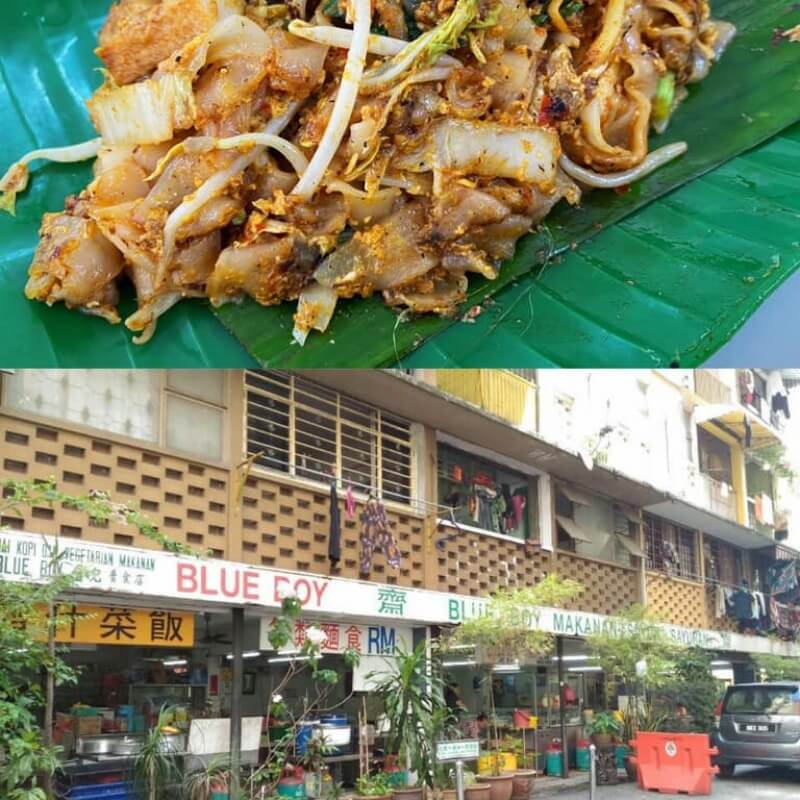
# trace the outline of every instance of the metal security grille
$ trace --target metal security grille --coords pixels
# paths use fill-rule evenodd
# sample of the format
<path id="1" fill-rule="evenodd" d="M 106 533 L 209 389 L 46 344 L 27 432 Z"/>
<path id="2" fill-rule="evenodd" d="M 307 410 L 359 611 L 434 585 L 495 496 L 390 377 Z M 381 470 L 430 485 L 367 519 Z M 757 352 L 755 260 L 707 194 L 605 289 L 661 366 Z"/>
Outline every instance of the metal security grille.
<path id="1" fill-rule="evenodd" d="M 410 503 L 415 470 L 410 423 L 371 406 L 295 375 L 271 371 L 262 372 L 246 371 L 246 398 L 247 454 L 255 457 L 254 464 L 299 477 L 328 482 L 335 476 L 343 486 L 350 485 L 357 491 L 380 494 L 383 498 L 405 503 Z"/>
<path id="2" fill-rule="evenodd" d="M 646 513 L 643 517 L 645 537 L 646 565 L 649 570 L 664 572 L 680 577 L 694 579 L 698 578 L 698 566 L 696 540 L 695 532 L 689 529 L 679 527 Z M 678 558 L 677 564 L 670 563 L 665 554 L 667 541 L 671 545 Z"/>

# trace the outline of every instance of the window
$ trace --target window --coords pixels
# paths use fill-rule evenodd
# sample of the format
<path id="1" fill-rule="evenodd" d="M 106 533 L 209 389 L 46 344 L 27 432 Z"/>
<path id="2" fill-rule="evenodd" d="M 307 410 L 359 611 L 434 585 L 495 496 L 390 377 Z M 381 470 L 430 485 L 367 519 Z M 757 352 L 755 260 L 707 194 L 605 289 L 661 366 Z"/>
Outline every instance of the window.
<path id="1" fill-rule="evenodd" d="M 800 692 L 795 685 L 777 686 L 754 686 L 736 687 L 729 689 L 725 702 L 723 713 L 728 714 L 746 714 L 786 716 L 791 715 L 796 716 L 800 715 Z"/>
<path id="2" fill-rule="evenodd" d="M 718 439 L 702 427 L 698 427 L 698 439 L 700 470 L 716 481 L 729 485 L 733 485 L 732 474 L 732 468 L 730 448 L 726 443 Z"/>
<path id="3" fill-rule="evenodd" d="M 4 379 L 4 403 L 12 409 L 52 418 L 150 442 L 158 442 L 160 401 L 160 372 L 145 370 L 20 370 Z"/>
<path id="4" fill-rule="evenodd" d="M 329 481 L 334 475 L 358 491 L 378 494 L 387 499 L 403 503 L 410 503 L 414 478 L 414 464 L 411 423 L 298 376 L 273 371 L 259 372 L 249 370 L 246 374 L 247 454 L 255 457 L 255 463 L 264 467 L 315 481 Z"/>
<path id="5" fill-rule="evenodd" d="M 438 444 L 438 501 L 440 505 L 450 507 L 455 522 L 495 533 L 528 539 L 531 532 L 529 522 L 532 499 L 535 507 L 535 494 L 529 493 L 529 477 L 447 445 Z"/>
<path id="6" fill-rule="evenodd" d="M 660 518 L 645 513 L 644 520 L 646 563 L 647 569 L 689 579 L 696 579 L 698 575 L 697 544 L 695 531 L 674 525 Z"/>
<path id="7" fill-rule="evenodd" d="M 617 505 L 604 498 L 586 493 L 569 485 L 558 483 L 555 500 L 558 549 L 589 557 L 610 561 L 626 566 L 632 565 L 634 557 L 643 556 L 637 538 L 638 525 L 634 511 Z"/>

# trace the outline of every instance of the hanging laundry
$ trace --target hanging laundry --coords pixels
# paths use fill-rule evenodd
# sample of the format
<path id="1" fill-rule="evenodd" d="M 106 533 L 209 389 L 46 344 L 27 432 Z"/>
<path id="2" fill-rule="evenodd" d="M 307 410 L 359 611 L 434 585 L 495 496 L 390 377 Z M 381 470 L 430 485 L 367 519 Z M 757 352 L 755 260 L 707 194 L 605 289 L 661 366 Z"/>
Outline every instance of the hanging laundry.
<path id="1" fill-rule="evenodd" d="M 452 472 L 452 478 L 453 482 L 458 483 L 463 483 L 463 468 L 459 465 L 454 465 Z"/>
<path id="2" fill-rule="evenodd" d="M 796 564 L 794 560 L 782 560 L 769 567 L 767 577 L 768 584 L 773 595 L 783 595 L 797 590 L 798 586 L 798 582 Z"/>
<path id="3" fill-rule="evenodd" d="M 754 628 L 755 624 L 753 616 L 753 602 L 752 597 L 746 588 L 741 588 L 734 591 L 732 599 L 733 609 L 733 616 L 737 621 L 740 632 Z"/>
<path id="4" fill-rule="evenodd" d="M 761 494 L 757 494 L 754 499 L 754 510 L 756 521 L 761 524 L 764 524 L 764 516 L 762 496 Z"/>
<path id="5" fill-rule="evenodd" d="M 749 369 L 740 370 L 739 376 L 741 395 L 744 402 L 749 405 L 753 404 L 755 389 L 755 380 L 754 373 Z"/>
<path id="6" fill-rule="evenodd" d="M 765 493 L 761 493 L 761 499 L 763 523 L 770 526 L 774 526 L 775 523 L 773 502 L 771 496 Z"/>
<path id="7" fill-rule="evenodd" d="M 478 526 L 486 530 L 498 530 L 494 524 L 495 514 L 495 502 L 498 493 L 494 489 L 484 485 L 476 484 L 474 487 L 474 493 L 476 500 L 476 513 L 474 518 Z"/>
<path id="8" fill-rule="evenodd" d="M 348 484 L 346 492 L 345 507 L 346 514 L 349 519 L 354 519 L 356 512 L 356 503 L 353 490 L 352 485 Z"/>
<path id="9" fill-rule="evenodd" d="M 754 609 L 754 616 L 759 631 L 764 632 L 769 628 L 769 618 L 767 612 L 767 606 L 766 599 L 763 593 L 759 591 L 756 591 L 752 593 L 753 595 L 755 608 Z"/>
<path id="10" fill-rule="evenodd" d="M 527 503 L 527 499 L 523 489 L 517 489 L 512 496 L 511 501 L 514 520 L 514 529 L 524 528 L 524 513 Z"/>
<path id="11" fill-rule="evenodd" d="M 336 485 L 336 481 L 331 481 L 330 494 L 330 509 L 329 514 L 330 522 L 329 537 L 328 558 L 334 568 L 341 558 L 341 533 L 340 518 Z"/>
<path id="12" fill-rule="evenodd" d="M 723 618 L 727 616 L 726 600 L 724 587 L 716 583 L 715 592 L 715 609 L 716 617 Z"/>
<path id="13" fill-rule="evenodd" d="M 744 442 L 745 449 L 750 449 L 752 442 L 752 429 L 750 423 L 748 419 L 747 414 L 744 414 L 743 419 L 745 435 Z"/>
<path id="14" fill-rule="evenodd" d="M 777 602 L 773 597 L 770 602 L 770 612 L 772 619 L 773 625 L 781 638 L 790 639 L 796 639 L 800 633 L 800 611 L 797 607 L 784 604 Z"/>
<path id="15" fill-rule="evenodd" d="M 672 543 L 668 540 L 664 540 L 662 546 L 662 555 L 665 571 L 668 574 L 672 574 L 677 573 L 679 566 L 679 560 L 678 555 Z"/>
<path id="16" fill-rule="evenodd" d="M 401 554 L 395 539 L 391 532 L 387 514 L 382 503 L 375 498 L 370 497 L 360 517 L 362 525 L 361 538 L 360 573 L 368 576 L 372 569 L 373 555 L 376 550 L 383 552 L 388 565 L 394 569 L 398 569 L 401 561 Z"/>
<path id="17" fill-rule="evenodd" d="M 783 413 L 787 419 L 790 418 L 788 403 L 788 392 L 786 388 L 780 370 L 774 370 L 769 373 L 767 381 L 767 399 L 772 412 L 776 414 Z"/>

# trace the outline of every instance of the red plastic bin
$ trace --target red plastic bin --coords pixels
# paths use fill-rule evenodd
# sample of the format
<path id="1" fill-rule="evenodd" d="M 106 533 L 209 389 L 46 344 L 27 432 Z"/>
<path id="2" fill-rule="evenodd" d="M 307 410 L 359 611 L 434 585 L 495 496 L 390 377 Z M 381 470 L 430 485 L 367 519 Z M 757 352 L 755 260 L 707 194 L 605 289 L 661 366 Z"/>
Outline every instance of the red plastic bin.
<path id="1" fill-rule="evenodd" d="M 682 793 L 693 795 L 711 795 L 711 777 L 718 773 L 718 766 L 711 766 L 711 757 L 718 754 L 718 749 L 710 747 L 709 735 L 701 734 L 639 732 L 630 745 L 633 749 L 632 761 L 636 767 L 639 787 L 644 790 L 675 794 Z"/>

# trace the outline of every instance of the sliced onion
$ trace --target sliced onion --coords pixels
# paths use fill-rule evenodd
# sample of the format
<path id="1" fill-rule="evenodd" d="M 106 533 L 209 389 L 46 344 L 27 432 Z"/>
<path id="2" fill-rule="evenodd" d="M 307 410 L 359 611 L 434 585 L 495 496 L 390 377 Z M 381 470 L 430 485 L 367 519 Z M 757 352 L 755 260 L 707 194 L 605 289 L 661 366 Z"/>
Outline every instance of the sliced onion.
<path id="1" fill-rule="evenodd" d="M 559 162 L 562 169 L 579 183 L 596 188 L 615 188 L 633 183 L 686 152 L 688 147 L 684 141 L 666 145 L 648 154 L 642 163 L 633 168 L 621 172 L 606 174 L 598 173 L 576 164 L 565 155 L 561 155 Z"/>
<path id="2" fill-rule="evenodd" d="M 313 196 L 320 184 L 346 133 L 357 98 L 365 66 L 372 17 L 370 0 L 354 0 L 354 17 L 353 38 L 330 119 L 321 140 L 307 169 L 291 193 L 306 200 Z"/>

